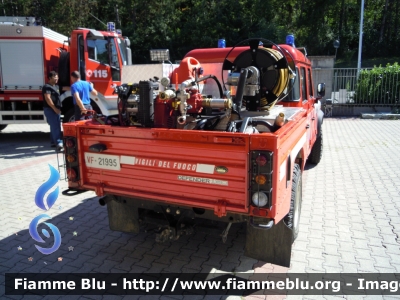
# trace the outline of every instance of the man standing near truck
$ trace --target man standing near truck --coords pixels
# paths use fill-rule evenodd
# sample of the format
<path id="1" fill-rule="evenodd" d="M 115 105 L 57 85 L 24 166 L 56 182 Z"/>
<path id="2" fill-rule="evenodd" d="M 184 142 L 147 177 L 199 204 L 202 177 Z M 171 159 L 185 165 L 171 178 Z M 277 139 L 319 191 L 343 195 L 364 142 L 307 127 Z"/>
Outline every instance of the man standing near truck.
<path id="1" fill-rule="evenodd" d="M 51 71 L 48 75 L 48 83 L 43 86 L 42 91 L 44 101 L 43 102 L 44 112 L 47 122 L 50 126 L 51 147 L 57 147 L 58 152 L 63 150 L 63 146 L 61 134 L 61 124 L 60 120 L 61 108 L 61 103 L 60 99 L 59 88 L 57 84 L 58 80 L 58 75 L 55 71 Z"/>
<path id="2" fill-rule="evenodd" d="M 75 71 L 71 73 L 71 83 L 72 81 L 71 89 L 71 93 L 73 97 L 74 107 L 74 112 L 75 120 L 79 120 L 84 119 L 82 115 L 86 113 L 88 110 L 92 110 L 92 106 L 90 104 L 90 93 L 95 96 L 97 96 L 97 92 L 89 82 L 83 81 L 81 80 L 79 71 Z"/>

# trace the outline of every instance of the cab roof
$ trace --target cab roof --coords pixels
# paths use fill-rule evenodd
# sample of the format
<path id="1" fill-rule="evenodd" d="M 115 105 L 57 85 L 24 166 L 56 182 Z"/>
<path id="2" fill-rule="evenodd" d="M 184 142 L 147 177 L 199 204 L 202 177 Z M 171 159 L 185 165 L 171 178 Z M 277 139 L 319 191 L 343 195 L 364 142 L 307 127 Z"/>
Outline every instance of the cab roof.
<path id="1" fill-rule="evenodd" d="M 311 64 L 311 62 L 305 54 L 301 51 L 298 49 L 306 49 L 304 48 L 296 48 L 289 45 L 284 44 L 280 44 L 279 47 L 280 47 L 288 52 L 292 57 L 294 61 L 303 63 L 307 64 Z"/>

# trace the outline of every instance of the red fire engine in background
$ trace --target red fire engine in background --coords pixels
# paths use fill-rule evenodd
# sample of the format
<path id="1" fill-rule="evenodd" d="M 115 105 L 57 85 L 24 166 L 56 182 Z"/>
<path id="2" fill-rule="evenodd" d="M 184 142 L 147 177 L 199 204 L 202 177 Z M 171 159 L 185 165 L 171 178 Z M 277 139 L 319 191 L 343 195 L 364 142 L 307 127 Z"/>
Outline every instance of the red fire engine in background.
<path id="1" fill-rule="evenodd" d="M 192 232 L 191 221 L 198 218 L 227 222 L 227 226 L 221 237 L 225 241 L 232 223 L 247 222 L 245 254 L 250 257 L 286 266 L 290 264 L 291 246 L 298 233 L 302 198 L 302 175 L 306 162 L 319 163 L 322 153 L 322 115 L 320 100 L 325 91 L 324 83 L 318 85 L 318 95 L 314 93 L 311 64 L 304 51 L 291 45 L 278 45 L 263 39 L 250 39 L 232 48 L 194 50 L 187 54 L 178 67 L 161 80 L 161 86 L 153 81 L 146 80 L 133 84 L 123 84 L 114 89 L 118 95 L 118 113 L 77 122 L 64 124 L 65 165 L 69 188 L 73 190 L 94 190 L 99 197 L 100 205 L 107 205 L 110 228 L 118 231 L 138 233 L 142 224 L 157 223 L 160 229 L 156 236 L 157 241 L 170 241 Z"/>
<path id="2" fill-rule="evenodd" d="M 114 31 L 98 31 L 93 29 L 79 28 L 71 32 L 71 36 L 67 37 L 45 27 L 35 25 L 35 18 L 29 17 L 0 17 L 0 131 L 10 124 L 33 123 L 44 123 L 42 87 L 47 81 L 47 73 L 53 70 L 59 73 L 59 85 L 63 87 L 70 86 L 70 71 L 79 70 L 81 74 L 81 78 L 92 82 L 99 94 L 91 99 L 94 108 L 97 112 L 107 115 L 117 113 L 117 95 L 113 95 L 114 87 L 121 84 L 122 66 L 131 65 L 131 52 L 129 39 L 118 34 Z M 66 91 L 61 94 L 63 121 L 73 120 L 73 104 L 70 91 Z"/>

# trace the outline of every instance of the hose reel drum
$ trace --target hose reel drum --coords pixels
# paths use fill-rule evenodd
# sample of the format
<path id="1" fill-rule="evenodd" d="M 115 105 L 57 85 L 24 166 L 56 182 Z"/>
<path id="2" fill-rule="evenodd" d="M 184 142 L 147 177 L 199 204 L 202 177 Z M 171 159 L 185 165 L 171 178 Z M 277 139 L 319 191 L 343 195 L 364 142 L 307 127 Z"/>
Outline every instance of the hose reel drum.
<path id="1" fill-rule="evenodd" d="M 223 70 L 227 70 L 231 71 L 228 75 L 227 82 L 223 84 L 226 90 L 225 84 L 232 87 L 236 87 L 235 103 L 239 111 L 244 104 L 247 110 L 252 111 L 263 110 L 268 106 L 281 100 L 288 94 L 289 79 L 295 79 L 295 71 L 294 61 L 289 52 L 268 40 L 258 39 L 249 39 L 238 44 L 232 48 L 225 58 L 223 66 Z M 241 47 L 247 43 L 249 48 L 243 51 L 232 61 L 229 60 L 229 56 L 233 49 L 240 46 Z M 222 71 L 222 79 L 224 75 Z"/>

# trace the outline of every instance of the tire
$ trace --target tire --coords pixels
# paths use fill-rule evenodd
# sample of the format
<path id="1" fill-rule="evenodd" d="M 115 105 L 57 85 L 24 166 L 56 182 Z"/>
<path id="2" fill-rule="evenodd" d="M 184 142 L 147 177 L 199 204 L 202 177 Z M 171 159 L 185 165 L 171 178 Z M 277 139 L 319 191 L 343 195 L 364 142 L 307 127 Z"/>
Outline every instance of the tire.
<path id="1" fill-rule="evenodd" d="M 70 84 L 70 53 L 68 52 L 61 52 L 59 60 L 58 68 L 58 72 L 59 78 L 58 85 L 62 87 L 65 86 L 69 86 Z"/>
<path id="2" fill-rule="evenodd" d="M 73 108 L 69 110 L 65 113 L 63 120 L 63 124 L 64 123 L 74 122 L 75 121 L 74 108 Z"/>
<path id="3" fill-rule="evenodd" d="M 288 228 L 292 230 L 293 234 L 293 242 L 297 238 L 299 230 L 299 224 L 301 212 L 302 194 L 302 182 L 301 169 L 299 165 L 295 163 L 294 167 L 292 179 L 292 183 L 291 200 L 289 213 L 284 217 L 284 222 Z"/>
<path id="4" fill-rule="evenodd" d="M 96 111 L 97 114 L 102 114 L 102 112 L 96 103 L 92 100 L 91 101 L 91 105 L 93 110 Z"/>
<path id="5" fill-rule="evenodd" d="M 75 118 L 74 107 L 73 107 L 64 114 L 63 123 L 75 122 Z M 101 114 L 101 110 L 99 108 L 97 104 L 92 101 L 91 102 L 92 108 L 97 112 L 95 113 Z"/>
<path id="6" fill-rule="evenodd" d="M 0 131 L 1 131 L 7 127 L 9 125 L 7 124 L 3 125 L 0 125 Z"/>
<path id="7" fill-rule="evenodd" d="M 292 245 L 295 239 L 297 238 L 299 230 L 299 223 L 301 211 L 302 193 L 302 184 L 301 169 L 299 165 L 295 163 L 292 178 L 292 185 L 290 209 L 288 214 L 279 222 L 270 229 L 266 230 L 255 228 L 248 223 L 247 223 L 245 251 L 245 255 L 252 258 L 266 262 L 286 267 L 290 267 Z"/>
<path id="8" fill-rule="evenodd" d="M 315 165 L 319 163 L 322 157 L 323 149 L 323 138 L 322 127 L 321 130 L 320 134 L 317 138 L 314 144 L 310 154 L 308 160 L 311 164 L 315 164 Z"/>

